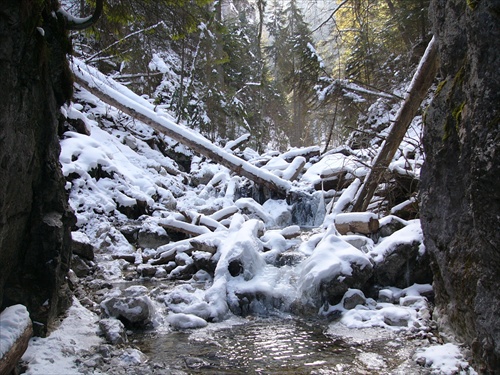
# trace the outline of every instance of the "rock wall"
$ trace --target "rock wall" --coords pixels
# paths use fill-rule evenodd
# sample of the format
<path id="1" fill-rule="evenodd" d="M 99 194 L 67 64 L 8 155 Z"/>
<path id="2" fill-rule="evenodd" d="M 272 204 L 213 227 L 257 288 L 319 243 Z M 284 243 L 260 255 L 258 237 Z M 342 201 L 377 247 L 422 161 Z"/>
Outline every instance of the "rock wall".
<path id="1" fill-rule="evenodd" d="M 500 0 L 432 0 L 430 14 L 439 46 L 441 65 L 441 81 L 426 116 L 424 142 L 426 161 L 422 174 L 422 223 L 426 247 L 431 254 L 436 296 L 436 310 L 443 326 L 451 327 L 454 333 L 471 345 L 478 370 L 482 373 L 496 373 L 500 367 L 500 162 L 499 154 L 500 132 Z"/>
<path id="2" fill-rule="evenodd" d="M 43 335 L 52 319 L 71 303 L 71 296 L 65 282 L 71 256 L 70 241 L 70 229 L 73 218 L 68 206 L 63 177 L 59 165 L 58 117 L 60 106 L 71 97 L 72 84 L 65 55 L 70 46 L 61 22 L 51 12 L 56 5 L 52 0 L 3 0 L 0 9 L 0 90 L 2 97 L 0 101 L 0 300 L 1 308 L 17 303 L 26 305 L 37 329 L 35 333 Z"/>

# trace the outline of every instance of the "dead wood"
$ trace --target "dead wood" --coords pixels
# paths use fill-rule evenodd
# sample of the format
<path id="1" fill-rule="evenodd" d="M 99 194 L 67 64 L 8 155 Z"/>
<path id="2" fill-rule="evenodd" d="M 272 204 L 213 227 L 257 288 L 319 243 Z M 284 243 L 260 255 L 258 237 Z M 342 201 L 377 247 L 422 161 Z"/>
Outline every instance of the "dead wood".
<path id="1" fill-rule="evenodd" d="M 366 211 L 372 197 L 376 189 L 402 141 L 411 122 L 415 116 L 433 81 L 437 72 L 438 66 L 438 46 L 434 36 L 429 44 L 410 85 L 408 94 L 401 108 L 397 114 L 393 125 L 386 139 L 373 163 L 371 171 L 367 176 L 356 201 L 352 211 Z"/>
<path id="2" fill-rule="evenodd" d="M 19 337 L 7 351 L 4 356 L 0 360 L 0 375 L 4 375 L 11 374 L 28 347 L 29 341 L 33 333 L 32 323 L 30 322 L 27 326 L 23 332 Z"/>

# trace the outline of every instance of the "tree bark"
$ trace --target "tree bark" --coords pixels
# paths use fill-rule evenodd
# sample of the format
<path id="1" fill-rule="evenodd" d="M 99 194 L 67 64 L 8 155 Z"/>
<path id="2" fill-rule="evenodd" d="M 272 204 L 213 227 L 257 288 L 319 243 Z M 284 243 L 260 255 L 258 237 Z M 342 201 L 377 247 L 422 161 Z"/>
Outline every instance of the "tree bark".
<path id="1" fill-rule="evenodd" d="M 367 176 L 355 203 L 352 211 L 365 211 L 384 173 L 388 167 L 406 133 L 411 122 L 415 116 L 435 77 L 438 67 L 438 47 L 433 36 L 429 44 L 410 85 L 408 94 L 402 106 L 396 116 L 396 118 L 388 135 L 373 163 L 371 171 Z"/>
<path id="2" fill-rule="evenodd" d="M 3 375 L 11 374 L 28 347 L 29 341 L 33 333 L 33 328 L 31 322 L 25 329 L 19 337 L 7 351 L 1 359 L 0 357 L 0 374 Z"/>

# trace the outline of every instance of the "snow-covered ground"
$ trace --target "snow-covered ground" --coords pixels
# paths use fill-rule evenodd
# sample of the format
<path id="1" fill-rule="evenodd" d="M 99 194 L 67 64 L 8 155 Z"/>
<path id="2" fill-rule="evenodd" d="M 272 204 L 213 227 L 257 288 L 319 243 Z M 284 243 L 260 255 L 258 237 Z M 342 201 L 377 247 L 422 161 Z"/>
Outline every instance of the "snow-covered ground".
<path id="1" fill-rule="evenodd" d="M 400 227 L 383 236 L 369 236 L 350 233 L 341 236 L 335 228 L 335 220 L 355 197 L 368 168 L 366 161 L 367 150 L 351 150 L 349 155 L 332 152 L 308 159 L 303 170 L 294 182 L 286 180 L 305 153 L 299 149 L 283 154 L 269 153 L 263 156 L 250 149 L 237 149 L 232 156 L 243 155 L 250 166 L 265 164 L 263 177 L 275 176 L 292 195 L 305 197 L 302 207 L 293 201 L 277 198 L 258 203 L 248 180 L 230 173 L 228 169 L 192 153 L 183 146 L 155 132 L 147 126 L 107 106 L 83 89 L 76 94 L 76 101 L 62 110 L 71 123 L 83 122 L 89 134 L 70 128 L 62 138 L 60 159 L 77 225 L 73 238 L 93 246 L 96 259 L 79 261 L 85 263 L 79 275 L 69 276 L 78 297 L 59 326 L 46 338 L 33 338 L 23 358 L 27 374 L 123 373 L 135 366 L 147 366 L 147 357 L 127 342 L 116 346 L 106 345 L 99 323 L 103 315 L 113 318 L 125 317 L 144 328 L 169 332 L 175 329 L 197 329 L 221 322 L 237 314 L 265 314 L 274 309 L 300 314 L 307 313 L 332 319 L 330 331 L 363 335 L 363 329 L 378 328 L 419 338 L 422 348 L 413 353 L 413 360 L 433 374 L 474 374 L 461 347 L 451 342 L 443 343 L 433 328 L 432 306 L 427 297 L 433 291 L 429 284 L 413 284 L 401 289 L 390 285 L 380 289 L 376 298 L 369 298 L 351 284 L 342 289 L 341 295 L 325 297 L 326 285 L 342 284 L 361 276 L 369 278 L 374 267 L 396 251 L 399 245 L 416 245 L 419 257 L 425 254 L 419 220 L 403 220 L 383 211 L 339 216 L 339 222 L 360 221 L 375 217 L 382 227 L 396 221 Z M 392 171 L 418 176 L 422 155 L 415 147 L 417 120 L 390 167 Z M 315 191 L 313 185 L 340 173 L 348 183 L 335 190 Z M 314 230 L 303 232 L 299 226 L 316 224 Z M 130 101 L 136 100 L 125 89 L 117 88 Z M 8 325 L 11 320 L 2 318 L 0 325 Z M 189 170 L 180 160 L 190 160 Z"/>

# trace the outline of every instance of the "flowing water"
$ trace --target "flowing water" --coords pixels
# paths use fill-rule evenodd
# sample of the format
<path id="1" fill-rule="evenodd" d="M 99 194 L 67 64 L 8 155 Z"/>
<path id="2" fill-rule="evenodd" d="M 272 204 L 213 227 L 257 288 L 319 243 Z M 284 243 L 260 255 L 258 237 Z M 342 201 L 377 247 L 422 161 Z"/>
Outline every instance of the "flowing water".
<path id="1" fill-rule="evenodd" d="M 221 323 L 214 323 L 203 329 L 168 332 L 155 332 L 134 334 L 134 342 L 150 359 L 150 363 L 162 363 L 170 369 L 190 374 L 381 374 L 424 374 L 423 369 L 417 366 L 411 356 L 419 342 L 390 331 L 373 328 L 358 330 L 351 330 L 319 320 L 305 320 L 286 316 L 284 317 L 261 317 L 239 318 Z"/>

